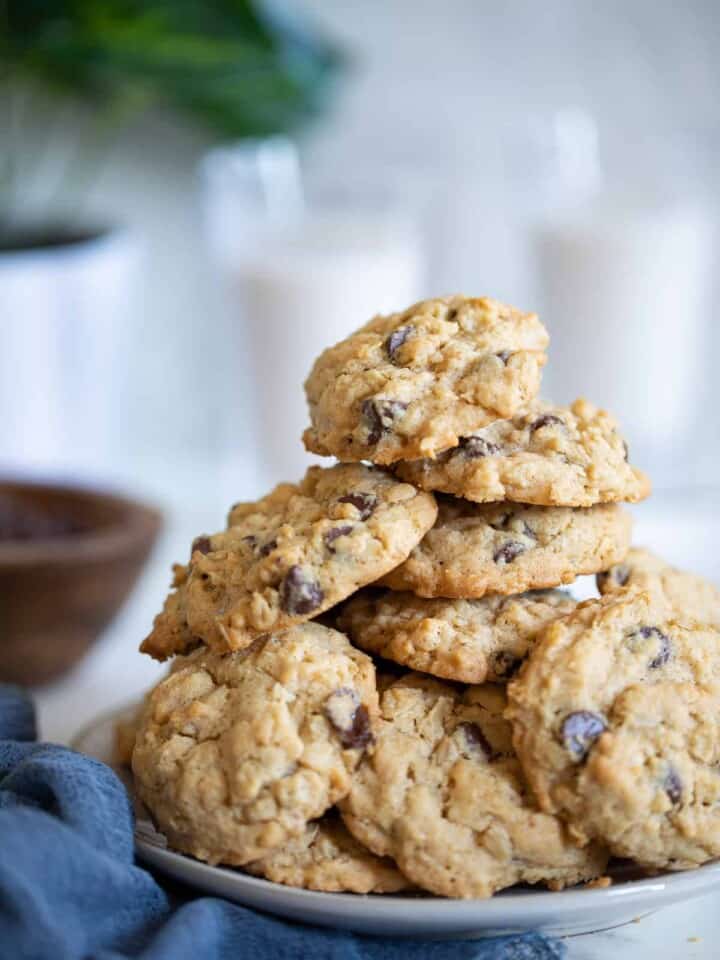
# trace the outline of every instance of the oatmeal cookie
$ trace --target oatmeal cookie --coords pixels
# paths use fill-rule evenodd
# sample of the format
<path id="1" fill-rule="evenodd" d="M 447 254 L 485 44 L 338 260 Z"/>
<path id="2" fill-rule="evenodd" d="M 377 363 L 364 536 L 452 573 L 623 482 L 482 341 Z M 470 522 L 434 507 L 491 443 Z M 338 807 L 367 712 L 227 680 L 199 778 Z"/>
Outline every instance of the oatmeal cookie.
<path id="1" fill-rule="evenodd" d="M 676 569 L 649 551 L 641 548 L 632 548 L 622 562 L 597 575 L 597 586 L 602 595 L 632 589 L 660 591 L 678 613 L 699 621 L 720 627 L 720 590 L 713 584 L 701 576 Z"/>
<path id="2" fill-rule="evenodd" d="M 513 675 L 531 647 L 538 631 L 553 620 L 575 608 L 576 602 L 568 594 L 556 590 L 538 591 L 512 596 L 491 595 L 479 600 L 447 599 L 423 599 L 411 593 L 366 589 L 350 599 L 344 606 L 338 618 L 338 627 L 360 648 L 389 660 L 441 678 L 466 683 L 503 682 Z"/>
<path id="3" fill-rule="evenodd" d="M 278 631 L 315 617 L 402 562 L 434 522 L 437 512 L 435 498 L 377 469 L 358 464 L 340 464 L 329 468 L 311 467 L 300 484 L 282 484 L 258 502 L 237 504 L 231 511 L 227 531 L 197 539 L 184 596 L 189 632 L 217 650 L 238 650 L 268 631 Z"/>
<path id="4" fill-rule="evenodd" d="M 172 589 L 165 601 L 162 611 L 155 617 L 152 630 L 140 645 L 140 651 L 158 660 L 163 661 L 177 654 L 187 654 L 201 643 L 188 627 L 185 604 L 185 594 L 188 571 L 187 565 L 175 564 L 173 568 Z"/>
<path id="5" fill-rule="evenodd" d="M 645 866 L 679 868 L 695 866 L 720 854 L 720 697 L 720 634 L 713 628 L 677 619 L 671 606 L 658 594 L 630 592 L 588 601 L 541 632 L 534 649 L 517 678 L 510 683 L 508 716 L 513 726 L 515 748 L 542 810 L 565 817 L 578 840 L 601 839 L 617 856 L 630 857 Z"/>
<path id="6" fill-rule="evenodd" d="M 348 892 L 362 894 L 396 893 L 413 887 L 389 857 L 378 857 L 355 840 L 338 817 L 328 815 L 319 821 L 309 824 L 303 834 L 261 860 L 245 865 L 244 871 L 277 883 L 325 892 Z"/>
<path id="7" fill-rule="evenodd" d="M 502 717 L 506 702 L 502 685 L 479 685 L 463 690 L 414 673 L 390 685 L 381 696 L 381 718 L 378 724 L 376 742 L 354 774 L 351 792 L 339 805 L 349 831 L 379 856 L 391 855 L 409 879 L 433 893 L 453 897 L 488 897 L 495 891 L 519 882 L 542 883 L 557 888 L 601 875 L 607 859 L 602 847 L 580 847 L 573 842 L 560 819 L 539 811 L 528 789 L 512 748 L 510 727 Z"/>
<path id="8" fill-rule="evenodd" d="M 491 299 L 451 296 L 417 303 L 401 313 L 377 317 L 343 341 L 326 350 L 316 362 L 305 384 L 312 424 L 303 437 L 307 450 L 323 455 L 334 455 L 344 462 L 369 460 L 379 464 L 430 456 L 458 443 L 462 437 L 500 418 L 507 418 L 526 408 L 536 397 L 549 336 L 535 314 L 524 313 Z"/>
<path id="9" fill-rule="evenodd" d="M 489 593 L 511 594 L 569 583 L 578 575 L 597 572 L 624 558 L 629 547 L 631 534 L 631 517 L 615 504 L 600 504 L 590 508 L 544 507 L 509 503 L 477 504 L 451 497 L 441 497 L 437 522 L 404 562 L 381 579 L 380 584 L 395 590 L 409 590 L 423 597 L 481 598 Z"/>
<path id="10" fill-rule="evenodd" d="M 175 662 L 173 672 L 157 685 L 146 701 L 131 762 L 138 794 L 172 847 L 211 863 L 241 865 L 257 860 L 303 835 L 309 821 L 319 817 L 350 790 L 351 774 L 365 750 L 373 741 L 373 726 L 378 711 L 374 668 L 368 656 L 353 648 L 342 634 L 313 623 L 295 626 L 280 637 L 270 635 L 242 651 L 220 654 L 203 647 Z"/>
<path id="11" fill-rule="evenodd" d="M 588 507 L 598 503 L 642 500 L 650 494 L 650 480 L 639 470 L 628 463 L 628 448 L 612 416 L 580 398 L 568 408 L 536 402 L 528 412 L 507 420 L 498 420 L 476 433 L 463 437 L 458 445 L 441 453 L 434 459 L 423 459 L 396 464 L 396 474 L 423 489 L 443 491 L 476 502 L 512 501 L 532 504 Z"/>

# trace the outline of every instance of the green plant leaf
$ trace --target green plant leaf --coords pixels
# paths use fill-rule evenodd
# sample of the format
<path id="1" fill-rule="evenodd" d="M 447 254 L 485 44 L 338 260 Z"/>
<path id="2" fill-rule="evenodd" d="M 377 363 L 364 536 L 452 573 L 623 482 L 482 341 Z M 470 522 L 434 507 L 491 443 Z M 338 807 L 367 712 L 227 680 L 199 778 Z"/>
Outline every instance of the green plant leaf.
<path id="1" fill-rule="evenodd" d="M 343 60 L 334 46 L 248 0 L 4 0 L 4 20 L 0 34 L 0 56 L 6 72 L 63 95 L 74 97 L 105 112 L 123 105 L 118 114 L 127 115 L 128 103 L 139 109 L 160 105 L 222 137 L 246 137 L 289 131 L 312 118 L 323 108 Z"/>

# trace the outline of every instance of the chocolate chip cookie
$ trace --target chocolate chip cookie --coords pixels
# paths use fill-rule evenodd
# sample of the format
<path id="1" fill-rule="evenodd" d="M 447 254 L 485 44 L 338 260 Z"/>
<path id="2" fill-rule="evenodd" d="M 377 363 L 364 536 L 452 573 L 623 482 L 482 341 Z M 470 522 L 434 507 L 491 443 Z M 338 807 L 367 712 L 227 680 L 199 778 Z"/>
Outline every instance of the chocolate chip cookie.
<path id="1" fill-rule="evenodd" d="M 228 531 L 197 539 L 184 592 L 187 623 L 191 634 L 218 650 L 240 649 L 264 633 L 286 629 L 321 613 L 402 562 L 434 522 L 437 511 L 435 498 L 377 469 L 358 464 L 340 464 L 329 468 L 311 467 L 300 484 L 282 484 L 258 502 L 237 504 L 230 512 Z"/>
<path id="2" fill-rule="evenodd" d="M 477 502 L 513 501 L 532 504 L 588 507 L 598 503 L 641 500 L 650 494 L 650 482 L 643 473 L 628 463 L 628 447 L 619 432 L 617 423 L 609 414 L 580 398 L 568 408 L 536 402 L 528 412 L 507 420 L 498 420 L 478 432 L 463 437 L 458 445 L 441 453 L 434 459 L 424 459 L 396 464 L 397 475 L 424 489 L 443 491 Z"/>
<path id="3" fill-rule="evenodd" d="M 338 626 L 359 647 L 386 659 L 441 678 L 466 683 L 503 682 L 515 673 L 531 646 L 538 631 L 556 618 L 573 610 L 577 604 L 568 594 L 556 590 L 540 591 L 512 596 L 492 595 L 479 600 L 447 599 L 424 599 L 409 593 L 367 589 L 359 593 L 345 604 L 338 619 Z"/>
<path id="4" fill-rule="evenodd" d="M 222 655 L 202 647 L 176 662 L 174 669 L 150 694 L 141 719 L 131 763 L 138 793 L 172 847 L 211 863 L 242 865 L 265 857 L 268 853 L 303 835 L 309 821 L 316 819 L 349 791 L 351 774 L 365 750 L 373 741 L 373 724 L 378 710 L 374 668 L 369 658 L 351 646 L 343 635 L 312 622 L 257 641 L 250 649 Z"/>
<path id="5" fill-rule="evenodd" d="M 369 460 L 379 464 L 430 456 L 458 443 L 459 439 L 499 418 L 507 418 L 526 408 L 537 395 L 549 335 L 535 314 L 527 314 L 491 299 L 454 296 L 420 302 L 400 313 L 376 317 L 350 337 L 325 351 L 317 360 L 305 385 L 312 425 L 304 434 L 305 447 L 313 453 L 335 456 L 343 462 Z"/>
<path id="6" fill-rule="evenodd" d="M 155 617 L 151 633 L 145 638 L 140 647 L 140 651 L 158 660 L 163 661 L 177 654 L 186 654 L 200 644 L 200 639 L 193 634 L 188 627 L 185 602 L 188 567 L 177 563 L 173 568 L 172 590 L 166 599 L 162 611 Z"/>
<path id="7" fill-rule="evenodd" d="M 451 497 L 439 497 L 438 521 L 404 563 L 384 576 L 380 583 L 395 590 L 409 590 L 423 597 L 481 598 L 488 593 L 512 594 L 571 582 L 578 575 L 597 572 L 624 558 L 630 545 L 631 518 L 615 504 L 602 504 L 587 508 L 543 507 L 509 503 L 477 504 Z"/>
<path id="8" fill-rule="evenodd" d="M 510 682 L 508 717 L 513 724 L 514 744 L 527 777 L 543 810 L 563 816 L 580 842 L 595 838 L 607 843 L 613 853 L 652 867 L 688 868 L 720 855 L 720 635 L 716 630 L 681 620 L 659 594 L 631 592 L 588 601 L 541 632 L 517 679 Z"/>
<path id="9" fill-rule="evenodd" d="M 676 569 L 649 551 L 639 548 L 632 548 L 624 560 L 597 576 L 597 585 L 600 592 L 605 594 L 634 589 L 660 591 L 678 613 L 695 620 L 720 627 L 720 590 L 713 584 L 701 576 Z"/>
<path id="10" fill-rule="evenodd" d="M 389 857 L 377 857 L 353 838 L 338 816 L 328 815 L 319 821 L 309 824 L 303 833 L 261 860 L 245 865 L 244 871 L 284 885 L 326 892 L 349 892 L 361 894 L 395 893 L 413 887 Z"/>
<path id="11" fill-rule="evenodd" d="M 453 897 L 487 897 L 497 890 L 519 882 L 543 883 L 555 889 L 600 875 L 607 859 L 599 845 L 581 848 L 574 844 L 561 820 L 539 811 L 528 789 L 512 749 L 510 728 L 503 718 L 505 699 L 503 686 L 483 685 L 463 690 L 414 673 L 389 686 L 381 696 L 381 716 L 374 745 L 354 774 L 351 792 L 339 805 L 349 831 L 379 856 L 392 855 L 407 878 L 433 893 Z"/>

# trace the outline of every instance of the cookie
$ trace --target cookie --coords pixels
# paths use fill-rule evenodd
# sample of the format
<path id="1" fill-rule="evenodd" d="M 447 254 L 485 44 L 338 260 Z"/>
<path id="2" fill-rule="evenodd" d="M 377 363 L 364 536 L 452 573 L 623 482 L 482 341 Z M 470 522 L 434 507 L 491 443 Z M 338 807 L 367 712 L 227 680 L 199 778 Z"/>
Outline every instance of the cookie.
<path id="1" fill-rule="evenodd" d="M 437 510 L 435 498 L 377 469 L 359 464 L 340 464 L 329 468 L 311 467 L 300 484 L 282 484 L 258 502 L 237 504 L 230 513 L 228 531 L 196 539 L 185 591 L 186 616 L 190 633 L 217 650 L 239 650 L 267 631 L 280 631 L 316 616 L 402 562 L 435 521 Z"/>
<path id="2" fill-rule="evenodd" d="M 423 597 L 480 598 L 489 593 L 511 594 L 569 583 L 578 575 L 597 572 L 624 558 L 629 547 L 631 534 L 631 518 L 615 504 L 601 504 L 590 508 L 544 507 L 508 503 L 478 504 L 456 498 L 440 497 L 438 521 L 404 563 L 382 578 L 380 584 L 395 590 L 409 590 Z"/>
<path id="3" fill-rule="evenodd" d="M 386 659 L 441 678 L 465 683 L 502 682 L 512 676 L 531 647 L 538 631 L 553 620 L 575 608 L 577 602 L 561 591 L 542 591 L 512 596 L 492 595 L 479 600 L 447 599 L 423 599 L 411 593 L 387 591 L 381 592 L 367 589 L 346 602 L 338 619 L 338 628 L 347 634 L 356 646 Z"/>
<path id="4" fill-rule="evenodd" d="M 698 621 L 720 627 L 720 591 L 714 584 L 700 576 L 676 569 L 649 551 L 639 548 L 632 548 L 624 560 L 597 576 L 597 586 L 602 595 L 633 589 L 660 591 L 677 612 Z"/>
<path id="5" fill-rule="evenodd" d="M 151 633 L 143 641 L 139 650 L 162 662 L 177 654 L 187 654 L 201 642 L 190 630 L 187 623 L 185 600 L 188 569 L 185 565 L 175 564 L 173 568 L 173 588 L 165 601 L 162 611 L 155 617 Z"/>
<path id="6" fill-rule="evenodd" d="M 650 479 L 628 463 L 628 449 L 612 416 L 580 398 L 570 407 L 553 406 L 545 403 L 535 403 L 530 411 L 508 420 L 498 420 L 478 432 L 463 437 L 458 445 L 441 453 L 434 459 L 423 459 L 396 464 L 397 475 L 423 489 L 443 491 L 476 502 L 512 501 L 532 504 L 588 507 L 598 503 L 642 500 L 650 494 Z"/>
<path id="7" fill-rule="evenodd" d="M 319 821 L 309 824 L 303 834 L 261 860 L 245 865 L 244 871 L 280 884 L 325 892 L 348 892 L 362 894 L 394 893 L 410 889 L 412 886 L 389 857 L 377 857 L 355 840 L 338 817 L 329 815 Z"/>
<path id="8" fill-rule="evenodd" d="M 309 821 L 317 819 L 350 790 L 351 773 L 372 741 L 377 702 L 374 668 L 368 656 L 353 648 L 342 634 L 309 622 L 257 641 L 249 649 L 221 655 L 204 647 L 176 661 L 173 672 L 156 686 L 147 700 L 139 726 L 132 762 L 137 792 L 172 847 L 211 863 L 242 865 L 261 858 L 303 834 Z"/>
<path id="9" fill-rule="evenodd" d="M 560 819 L 540 812 L 528 790 L 512 748 L 510 727 L 502 717 L 506 702 L 502 685 L 479 685 L 463 690 L 414 673 L 389 686 L 381 696 L 381 712 L 375 744 L 354 774 L 351 792 L 339 805 L 347 827 L 361 842 L 380 856 L 391 855 L 407 878 L 433 893 L 453 897 L 488 897 L 495 891 L 519 882 L 542 883 L 558 888 L 600 875 L 607 859 L 601 847 L 581 848 L 572 841 Z"/>
<path id="10" fill-rule="evenodd" d="M 680 620 L 661 596 L 639 591 L 588 601 L 541 632 L 517 679 L 510 682 L 508 717 L 513 724 L 515 748 L 542 810 L 564 817 L 581 843 L 596 837 L 609 845 L 612 852 L 646 866 L 679 868 L 697 865 L 720 854 L 720 742 L 718 722 L 720 715 L 720 634 L 712 628 Z"/>
<path id="11" fill-rule="evenodd" d="M 312 425 L 303 435 L 306 449 L 322 455 L 333 455 L 344 462 L 368 460 L 381 464 L 430 456 L 458 443 L 460 437 L 526 408 L 537 395 L 549 335 L 535 314 L 527 314 L 491 299 L 451 296 L 417 303 L 401 313 L 377 317 L 343 341 L 326 350 L 316 362 L 305 385 Z"/>
<path id="12" fill-rule="evenodd" d="M 599 740 L 590 760 L 580 775 L 578 789 L 583 799 L 583 824 L 596 835 L 607 838 L 617 856 L 630 857 L 650 868 L 689 869 L 720 855 L 720 698 L 717 693 L 699 689 L 695 684 L 666 682 L 651 686 L 635 685 L 617 698 L 612 709 L 612 731 Z"/>

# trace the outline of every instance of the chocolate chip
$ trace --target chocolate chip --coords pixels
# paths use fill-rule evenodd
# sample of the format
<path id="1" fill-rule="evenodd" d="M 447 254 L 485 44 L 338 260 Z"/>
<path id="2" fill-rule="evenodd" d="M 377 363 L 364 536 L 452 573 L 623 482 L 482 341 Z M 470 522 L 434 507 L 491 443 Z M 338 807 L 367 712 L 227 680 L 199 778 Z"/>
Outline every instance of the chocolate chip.
<path id="1" fill-rule="evenodd" d="M 596 583 L 598 590 L 604 594 L 607 583 L 612 579 L 612 575 L 610 570 L 596 574 Z"/>
<path id="2" fill-rule="evenodd" d="M 547 426 L 556 425 L 565 426 L 564 421 L 560 418 L 551 414 L 543 414 L 535 420 L 533 422 L 530 426 L 530 432 L 532 433 Z"/>
<path id="3" fill-rule="evenodd" d="M 354 529 L 351 524 L 341 526 L 332 528 L 323 535 L 324 542 L 330 552 L 333 553 L 335 552 L 333 545 L 334 541 L 343 536 L 350 534 Z"/>
<path id="4" fill-rule="evenodd" d="M 525 521 L 523 521 L 523 531 L 524 535 L 533 540 L 537 542 L 537 537 L 532 527 Z"/>
<path id="5" fill-rule="evenodd" d="M 677 772 L 671 768 L 668 772 L 663 783 L 663 787 L 668 797 L 673 804 L 677 804 L 681 801 L 683 790 L 682 782 Z"/>
<path id="6" fill-rule="evenodd" d="M 625 564 L 616 564 L 607 571 L 598 574 L 596 578 L 598 588 L 602 590 L 608 581 L 619 587 L 623 587 L 628 583 L 631 574 L 631 570 L 629 566 Z"/>
<path id="7" fill-rule="evenodd" d="M 597 738 L 606 730 L 606 724 L 602 717 L 589 711 L 578 711 L 568 715 L 563 722 L 561 730 L 561 735 L 564 746 L 577 762 L 584 759 Z"/>
<path id="8" fill-rule="evenodd" d="M 206 556 L 211 550 L 211 541 L 209 537 L 204 535 L 195 538 L 192 543 L 191 550 L 191 556 L 197 551 Z"/>
<path id="9" fill-rule="evenodd" d="M 368 709 L 364 704 L 360 704 L 355 712 L 351 728 L 341 734 L 341 743 L 348 748 L 363 748 L 374 741 L 370 723 L 370 719 Z"/>
<path id="10" fill-rule="evenodd" d="M 497 755 L 480 727 L 477 723 L 465 721 L 459 724 L 458 729 L 462 730 L 466 742 L 471 752 L 475 753 L 479 753 L 488 761 L 494 759 Z"/>
<path id="11" fill-rule="evenodd" d="M 481 437 L 475 436 L 471 436 L 462 439 L 460 443 L 459 449 L 466 459 L 475 459 L 499 454 L 501 447 Z"/>
<path id="12" fill-rule="evenodd" d="M 332 693 L 327 699 L 325 705 L 325 714 L 327 718 L 337 732 L 342 746 L 347 749 L 364 748 L 374 741 L 367 707 L 359 701 L 357 694 L 350 688 L 342 687 Z"/>
<path id="13" fill-rule="evenodd" d="M 451 308 L 446 315 L 446 321 L 454 321 L 458 313 L 458 308 Z"/>
<path id="14" fill-rule="evenodd" d="M 365 400 L 362 405 L 362 414 L 368 426 L 368 434 L 367 441 L 369 445 L 374 445 L 379 441 L 384 431 L 383 424 L 375 402 L 371 400 Z"/>
<path id="15" fill-rule="evenodd" d="M 257 536 L 253 535 L 246 535 L 242 537 L 242 541 L 248 544 L 251 548 L 255 548 L 258 542 Z"/>
<path id="16" fill-rule="evenodd" d="M 370 446 L 379 442 L 383 434 L 390 431 L 395 420 L 401 418 L 407 408 L 408 404 L 400 401 L 377 399 L 368 399 L 362 403 L 362 414 L 368 426 L 368 436 L 367 441 Z"/>
<path id="17" fill-rule="evenodd" d="M 509 358 L 513 355 L 511 350 L 504 350 L 497 353 L 496 356 L 506 365 Z"/>
<path id="18" fill-rule="evenodd" d="M 293 565 L 288 571 L 280 586 L 280 602 L 283 610 L 292 615 L 310 613 L 321 605 L 324 599 L 324 594 L 317 581 L 307 578 L 300 565 Z"/>
<path id="19" fill-rule="evenodd" d="M 525 546 L 517 541 L 508 541 L 494 552 L 493 559 L 496 564 L 508 564 L 512 562 L 526 550 Z"/>
<path id="20" fill-rule="evenodd" d="M 672 646 L 670 640 L 659 628 L 652 626 L 642 626 L 628 636 L 628 642 L 632 650 L 637 645 L 639 640 L 644 641 L 653 638 L 657 639 L 658 643 L 658 651 L 654 657 L 648 662 L 648 669 L 656 669 L 667 663 L 671 656 L 672 652 Z"/>
<path id="21" fill-rule="evenodd" d="M 352 504 L 359 511 L 361 520 L 366 520 L 373 514 L 378 502 L 377 497 L 370 493 L 365 493 L 361 492 L 343 496 L 339 498 L 338 502 Z"/>
<path id="22" fill-rule="evenodd" d="M 492 669 L 496 677 L 507 678 L 512 677 L 518 670 L 522 662 L 520 658 L 514 656 L 505 651 L 499 651 L 492 657 Z"/>
<path id="23" fill-rule="evenodd" d="M 494 523 L 489 523 L 490 527 L 498 531 L 507 530 L 511 519 L 512 519 L 513 513 L 506 513 L 501 515 L 500 519 L 495 521 Z"/>
<path id="24" fill-rule="evenodd" d="M 625 586 L 629 581 L 631 573 L 630 567 L 624 564 L 617 564 L 611 570 L 611 575 L 615 583 L 619 586 Z"/>
<path id="25" fill-rule="evenodd" d="M 264 557 L 268 556 L 271 552 L 277 548 L 277 541 L 274 537 L 260 547 L 258 552 L 259 556 Z"/>
<path id="26" fill-rule="evenodd" d="M 626 441 L 624 439 L 623 441 L 624 457 L 625 462 L 629 462 L 629 447 Z"/>
<path id="27" fill-rule="evenodd" d="M 395 361 L 395 355 L 399 348 L 404 344 L 414 331 L 413 325 L 406 325 L 395 330 L 385 341 L 385 348 L 391 360 Z"/>

